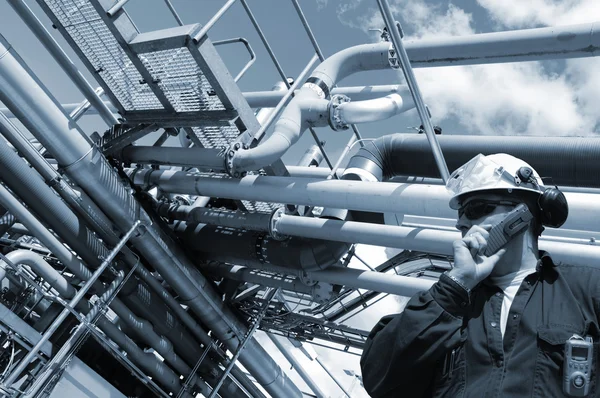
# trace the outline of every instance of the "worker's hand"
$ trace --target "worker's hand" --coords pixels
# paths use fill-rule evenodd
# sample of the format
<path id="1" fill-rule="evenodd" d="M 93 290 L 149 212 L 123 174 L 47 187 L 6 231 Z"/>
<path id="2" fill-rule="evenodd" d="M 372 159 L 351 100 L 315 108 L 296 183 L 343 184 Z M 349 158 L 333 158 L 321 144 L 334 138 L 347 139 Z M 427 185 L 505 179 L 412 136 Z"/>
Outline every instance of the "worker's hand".
<path id="1" fill-rule="evenodd" d="M 476 285 L 490 275 L 495 266 L 507 250 L 503 249 L 488 257 L 484 255 L 487 245 L 487 241 L 489 237 L 489 230 L 493 227 L 490 225 L 474 225 L 466 234 L 462 239 L 453 242 L 454 258 L 454 268 L 449 273 L 458 278 L 470 289 L 474 288 Z"/>

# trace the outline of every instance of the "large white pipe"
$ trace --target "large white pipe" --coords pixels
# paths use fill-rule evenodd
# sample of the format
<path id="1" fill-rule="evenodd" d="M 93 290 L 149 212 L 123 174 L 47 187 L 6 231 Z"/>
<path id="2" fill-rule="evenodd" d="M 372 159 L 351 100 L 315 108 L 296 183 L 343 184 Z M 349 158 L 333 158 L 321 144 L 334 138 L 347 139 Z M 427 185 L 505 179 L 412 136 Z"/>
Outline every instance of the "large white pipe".
<path id="1" fill-rule="evenodd" d="M 354 102 L 346 102 L 339 105 L 337 111 L 343 124 L 357 124 L 377 121 L 387 119 L 410 109 L 414 108 L 414 102 L 408 97 L 404 98 L 397 94 L 392 94 L 381 98 Z"/>
<path id="2" fill-rule="evenodd" d="M 370 182 L 347 180 L 324 180 L 320 179 L 265 176 L 248 176 L 241 179 L 219 178 L 205 174 L 190 174 L 178 171 L 145 169 L 143 170 L 128 170 L 135 184 L 148 187 L 155 185 L 165 192 L 179 193 L 244 200 L 259 201 L 336 208 L 383 213 L 394 213 L 441 218 L 456 218 L 456 211 L 450 209 L 448 204 L 450 197 L 444 186 L 438 185 Z M 592 194 L 565 192 L 570 210 L 568 219 L 562 228 L 568 229 L 593 231 L 598 230 L 598 221 L 600 213 L 600 195 Z"/>
<path id="3" fill-rule="evenodd" d="M 417 251 L 449 256 L 453 254 L 452 243 L 461 238 L 460 232 L 454 231 L 384 225 L 349 221 L 331 220 L 316 218 L 289 216 L 283 215 L 274 222 L 274 229 L 278 234 L 353 243 L 358 243 Z M 539 242 L 540 249 L 549 252 L 556 264 L 589 265 L 600 265 L 600 245 L 582 245 L 547 240 L 543 238 Z"/>

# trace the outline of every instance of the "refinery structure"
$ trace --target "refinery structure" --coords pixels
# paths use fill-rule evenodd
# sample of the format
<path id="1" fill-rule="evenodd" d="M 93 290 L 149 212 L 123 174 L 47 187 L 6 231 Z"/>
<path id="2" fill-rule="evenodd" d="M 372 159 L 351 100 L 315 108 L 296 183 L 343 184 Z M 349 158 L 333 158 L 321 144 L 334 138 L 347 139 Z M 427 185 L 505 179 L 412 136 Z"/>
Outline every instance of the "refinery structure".
<path id="1" fill-rule="evenodd" d="M 62 104 L 23 60 L 22 50 L 0 35 L 0 281 L 0 395 L 10 397 L 292 397 L 363 396 L 360 373 L 318 356 L 313 346 L 359 357 L 373 323 L 350 322 L 386 296 L 408 297 L 431 286 L 439 275 L 452 266 L 452 242 L 460 237 L 444 183 L 451 172 L 477 154 L 508 153 L 523 159 L 565 192 L 571 212 L 563 228 L 545 230 L 539 248 L 549 251 L 556 263 L 599 265 L 600 167 L 600 142 L 596 137 L 506 137 L 445 134 L 434 124 L 412 68 L 591 57 L 600 54 L 598 23 L 474 35 L 438 40 L 407 41 L 386 0 L 371 0 L 383 19 L 378 42 L 359 44 L 324 55 L 298 0 L 285 1 L 302 32 L 292 45 L 310 45 L 312 53 L 295 77 L 285 70 L 253 11 L 254 0 L 220 0 L 214 13 L 191 25 L 170 0 L 148 2 L 148 15 L 163 13 L 170 26 L 147 31 L 127 8 L 142 0 L 6 0 L 81 94 L 81 103 Z M 360 129 L 415 108 L 422 124 L 412 133 L 383 132 L 375 139 L 363 139 Z M 242 91 L 238 83 L 253 66 L 259 46 L 278 74 L 254 91 Z M 245 13 L 240 23 L 254 28 L 256 41 L 238 37 L 232 25 L 232 38 L 213 38 L 211 32 L 234 7 Z M 388 85 L 344 85 L 344 79 L 363 71 L 396 71 Z M 317 129 L 328 129 L 345 137 L 343 149 L 332 156 Z M 363 245 L 387 248 L 378 265 L 360 258 Z M 232 67 L 223 52 L 232 48 L 245 65 Z M 95 114 L 102 126 L 89 132 L 83 119 Z M 289 149 L 303 154 L 297 163 L 283 162 Z M 332 393 L 319 381 L 322 375 L 337 389 Z"/>

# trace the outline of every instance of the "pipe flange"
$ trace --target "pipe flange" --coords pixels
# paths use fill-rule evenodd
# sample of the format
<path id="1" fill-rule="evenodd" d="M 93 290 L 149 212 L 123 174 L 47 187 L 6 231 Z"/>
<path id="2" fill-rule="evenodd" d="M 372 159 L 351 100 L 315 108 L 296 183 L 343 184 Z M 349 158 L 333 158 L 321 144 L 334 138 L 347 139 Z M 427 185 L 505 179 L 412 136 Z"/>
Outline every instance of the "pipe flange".
<path id="1" fill-rule="evenodd" d="M 347 130 L 349 127 L 347 123 L 346 124 L 341 115 L 341 110 L 340 105 L 352 101 L 348 96 L 342 94 L 338 94 L 332 96 L 330 101 L 328 105 L 329 117 L 329 124 L 332 129 L 336 131 L 343 130 Z"/>
<path id="2" fill-rule="evenodd" d="M 392 69 L 400 69 L 401 66 L 397 55 L 397 52 L 392 43 L 390 43 L 390 46 L 388 50 L 388 60 L 389 64 Z"/>
<path id="3" fill-rule="evenodd" d="M 245 176 L 247 172 L 241 172 L 236 170 L 234 163 L 234 159 L 236 154 L 239 150 L 244 150 L 248 148 L 247 145 L 243 144 L 239 142 L 233 142 L 228 148 L 224 148 L 225 166 L 226 170 L 231 177 L 237 178 L 241 178 Z"/>
<path id="4" fill-rule="evenodd" d="M 276 240 L 281 241 L 286 240 L 287 236 L 277 232 L 277 223 L 285 213 L 285 208 L 278 208 L 272 212 L 269 225 L 269 233 L 270 237 Z"/>
<path id="5" fill-rule="evenodd" d="M 303 271 L 298 274 L 299 278 L 302 283 L 307 286 L 314 286 L 319 282 L 316 280 L 312 279 L 308 271 Z"/>
<path id="6" fill-rule="evenodd" d="M 333 293 L 333 285 L 323 282 L 319 282 L 313 286 L 312 291 L 312 299 L 319 304 L 322 304 L 332 299 L 334 294 Z"/>

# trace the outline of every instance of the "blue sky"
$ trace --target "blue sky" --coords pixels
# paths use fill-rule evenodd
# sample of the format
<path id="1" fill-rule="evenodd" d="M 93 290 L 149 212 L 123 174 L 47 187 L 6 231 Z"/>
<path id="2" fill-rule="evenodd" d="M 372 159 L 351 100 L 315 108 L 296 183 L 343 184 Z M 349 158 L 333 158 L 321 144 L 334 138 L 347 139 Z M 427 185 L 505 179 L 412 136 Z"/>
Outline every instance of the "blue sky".
<path id="1" fill-rule="evenodd" d="M 600 120 L 597 103 L 600 93 L 600 61 L 596 59 L 575 60 L 477 66 L 418 69 L 416 73 L 425 101 L 431 109 L 434 123 L 443 126 L 445 134 L 544 135 L 587 135 L 600 133 Z M 433 37 L 465 35 L 505 30 L 593 22 L 600 16 L 600 2 L 596 0 L 465 0 L 461 1 L 389 0 L 397 18 L 402 22 L 408 40 Z M 382 27 L 375 0 L 299 0 L 325 56 L 351 46 L 376 41 L 378 36 L 367 29 Z M 302 70 L 314 52 L 289 0 L 247 0 L 288 76 L 294 76 Z M 0 3 L 0 31 L 61 103 L 81 102 L 82 96 L 6 2 Z M 257 62 L 239 82 L 242 91 L 269 90 L 279 77 L 240 4 L 235 4 L 208 34 L 212 40 L 243 36 L 249 40 L 257 54 Z M 162 0 L 131 0 L 125 8 L 142 32 L 176 26 Z M 225 1 L 221 0 L 172 0 L 185 23 L 205 23 Z M 377 137 L 394 132 L 410 132 L 409 127 L 421 124 L 415 111 L 385 121 L 359 126 L 363 137 Z M 385 71 L 358 74 L 343 81 L 340 85 L 396 84 L 400 82 L 396 72 Z M 349 137 L 349 132 L 318 129 L 319 134 L 332 158 L 336 159 Z M 232 74 L 236 74 L 247 60 L 247 55 L 236 45 L 218 48 Z M 392 298 L 357 322 L 368 330 L 380 316 L 400 309 L 400 303 Z M 293 165 L 313 140 L 308 133 L 283 158 L 288 163 Z M 106 130 L 106 126 L 97 116 L 85 116 L 80 123 L 87 133 Z M 340 364 L 358 371 L 358 359 L 319 351 L 335 364 Z M 321 372 L 316 376 L 332 397 L 341 396 L 339 390 Z M 49 28 L 48 20 L 33 0 L 26 1 Z M 72 59 L 80 66 L 79 59 L 65 46 Z M 378 257 L 365 254 L 377 266 Z M 96 87 L 89 73 L 81 66 L 83 72 Z M 339 372 L 339 377 L 345 377 L 349 387 L 351 380 Z M 65 44 L 60 35 L 54 35 L 60 43 Z"/>

